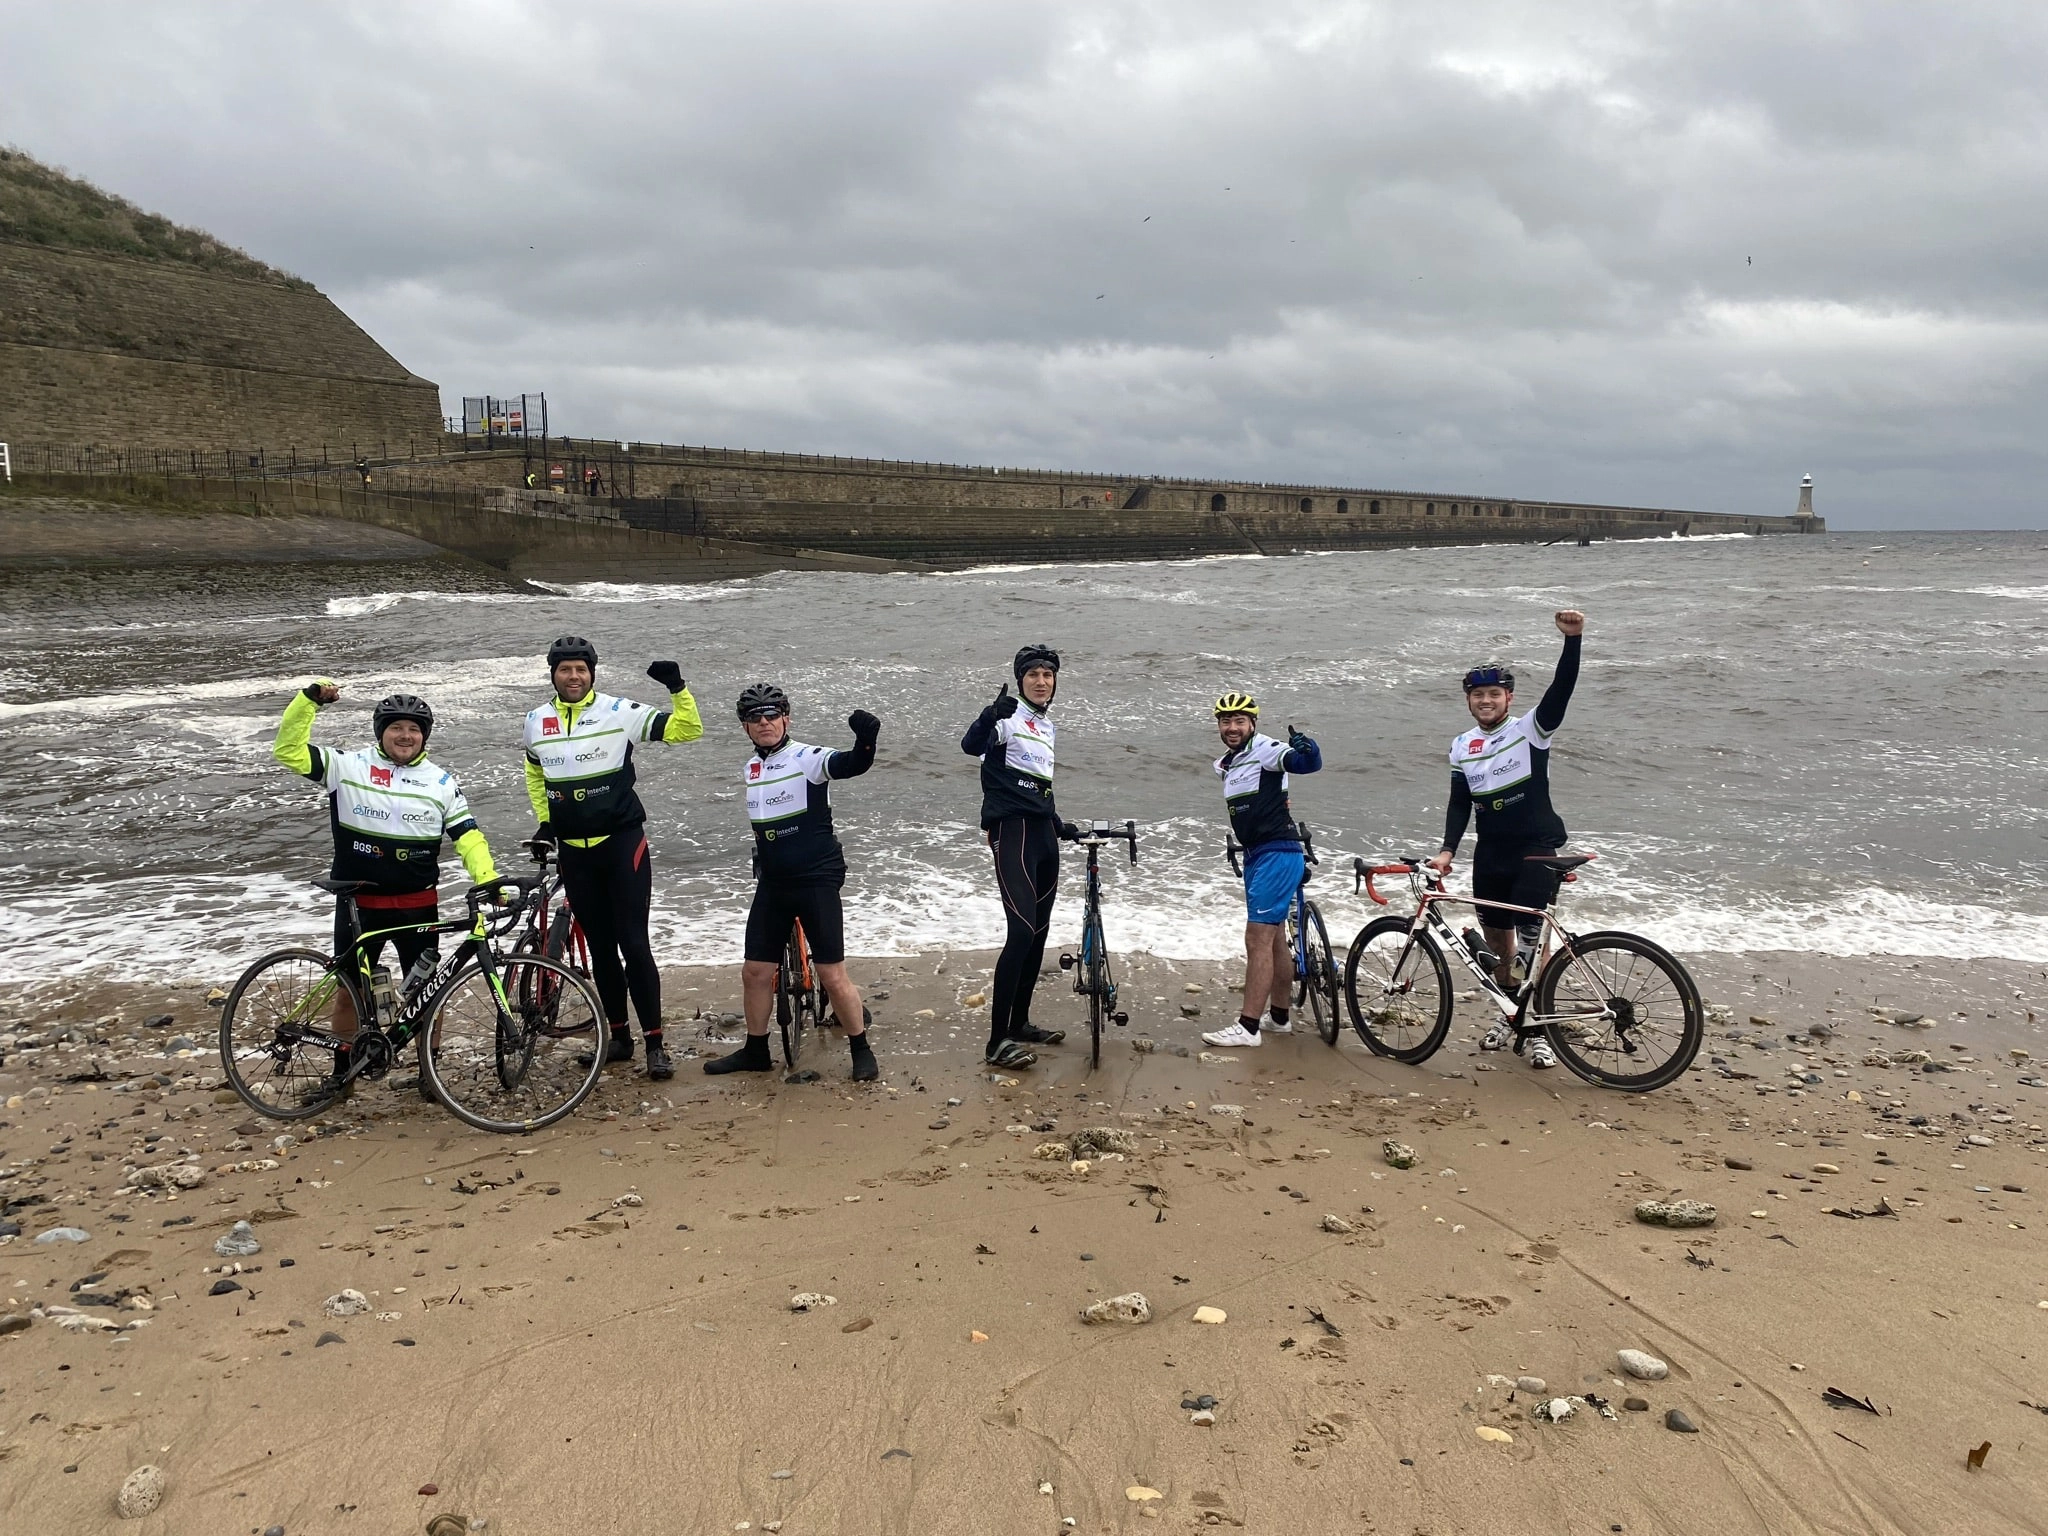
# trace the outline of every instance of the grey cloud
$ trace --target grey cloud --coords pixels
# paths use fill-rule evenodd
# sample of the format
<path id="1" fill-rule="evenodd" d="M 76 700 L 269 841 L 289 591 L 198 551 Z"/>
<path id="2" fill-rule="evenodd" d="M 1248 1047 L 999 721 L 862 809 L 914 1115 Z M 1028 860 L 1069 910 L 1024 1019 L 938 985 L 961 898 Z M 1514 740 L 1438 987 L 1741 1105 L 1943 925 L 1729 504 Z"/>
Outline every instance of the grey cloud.
<path id="1" fill-rule="evenodd" d="M 899 4 L 20 7 L 8 27 L 33 64 L 0 101 L 0 136 L 314 279 L 446 394 L 545 387 L 561 426 L 642 438 L 972 461 L 1226 475 L 1783 511 L 1809 468 L 1837 524 L 2041 525 L 2043 476 L 2046 13 L 2031 5 L 1806 4 L 1241 5 Z"/>

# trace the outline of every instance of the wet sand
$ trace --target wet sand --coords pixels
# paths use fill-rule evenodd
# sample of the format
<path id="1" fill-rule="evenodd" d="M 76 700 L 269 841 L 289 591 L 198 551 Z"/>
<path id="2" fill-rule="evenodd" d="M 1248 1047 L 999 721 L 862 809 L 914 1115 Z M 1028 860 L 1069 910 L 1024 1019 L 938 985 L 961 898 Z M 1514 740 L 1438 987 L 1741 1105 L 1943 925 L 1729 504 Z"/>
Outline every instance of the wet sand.
<path id="1" fill-rule="evenodd" d="M 0 1312 L 33 1320 L 0 1339 L 0 1524 L 21 1531 L 418 1532 L 446 1512 L 495 1532 L 1078 1532 L 1234 1528 L 1254 1532 L 2038 1532 L 2047 1498 L 2048 1292 L 2041 1193 L 2048 1188 L 2048 1090 L 2033 1084 L 2048 986 L 2039 965 L 1725 954 L 1692 962 L 1720 1016 L 1696 1071 L 1660 1094 L 1629 1097 L 1478 1051 L 1470 1009 L 1433 1062 L 1410 1069 L 1302 1034 L 1206 1063 L 1196 1033 L 1234 1017 L 1227 965 L 1138 960 L 1124 983 L 1132 1018 L 1092 1074 L 1073 1038 L 1018 1074 L 978 1066 L 985 954 L 854 962 L 874 1001 L 883 1083 L 850 1085 L 839 1040 L 817 1041 L 818 1082 L 706 1080 L 692 1058 L 669 1085 L 620 1067 L 573 1121 L 529 1139 L 475 1134 L 387 1082 L 314 1123 L 265 1123 L 221 1093 L 203 986 L 50 988 L 0 1000 L 0 1197 L 24 1233 L 0 1246 Z M 734 971 L 670 972 L 671 1040 L 701 1054 L 738 995 Z M 1131 1133 L 1133 1151 L 1076 1169 L 1037 1147 L 1097 1125 Z M 1634 1202 L 1677 1195 L 1716 1203 L 1714 1227 L 1673 1232 L 1634 1221 Z M 114 1490 L 144 1462 L 168 1476 L 162 1509 L 130 1525 L 114 1519 Z M 208 1176 L 182 1194 L 123 1192 L 124 1169 L 191 1158 Z M 243 1217 L 264 1245 L 222 1296 L 212 1243 Z M 1135 1289 L 1151 1299 L 1149 1324 L 1084 1326 L 1081 1307 Z M 1668 1380 L 1622 1379 L 1618 1348 L 1667 1360 Z M 1034 1012 L 1050 1026 L 1078 1016 L 1053 977 Z M 350 1286 L 372 1310 L 331 1320 L 321 1301 Z M 1886 1023 L 1870 1005 L 1923 1011 L 1931 1028 Z M 1561 1424 L 1531 1414 L 1550 1396 L 1580 1399 Z M 1825 1387 L 1870 1399 L 1879 1413 L 1826 1405 Z M 60 1223 L 88 1231 L 84 1244 L 32 1242 Z M 1420 1153 L 1407 1172 L 1382 1158 L 1389 1137 Z M 128 1328 L 63 1327 L 63 1307 Z M 1180 1405 L 1215 1396 L 1213 1428 Z M 837 1303 L 792 1313 L 805 1290 Z M 196 1054 L 162 1054 L 182 1030 Z"/>

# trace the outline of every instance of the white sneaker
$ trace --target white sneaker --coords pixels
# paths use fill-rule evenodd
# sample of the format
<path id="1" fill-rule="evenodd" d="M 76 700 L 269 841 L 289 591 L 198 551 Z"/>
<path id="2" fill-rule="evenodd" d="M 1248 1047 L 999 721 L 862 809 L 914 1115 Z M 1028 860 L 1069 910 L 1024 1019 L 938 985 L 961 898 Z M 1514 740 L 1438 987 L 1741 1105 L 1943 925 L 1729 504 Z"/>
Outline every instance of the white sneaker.
<path id="1" fill-rule="evenodd" d="M 1261 1044 L 1261 1033 L 1246 1030 L 1241 1024 L 1233 1022 L 1229 1027 L 1219 1031 L 1204 1033 L 1201 1038 L 1208 1045 L 1225 1048 L 1256 1047 Z"/>
<path id="2" fill-rule="evenodd" d="M 1291 1018 L 1285 1022 L 1280 1022 L 1268 1018 L 1262 1026 L 1261 1033 L 1270 1033 L 1284 1035 L 1289 1035 L 1293 1033 L 1293 1026 Z"/>
<path id="3" fill-rule="evenodd" d="M 1553 1068 L 1557 1065 L 1557 1059 L 1551 1046 L 1546 1040 L 1539 1038 L 1531 1042 L 1526 1053 L 1531 1067 L 1538 1070 Z"/>
<path id="4" fill-rule="evenodd" d="M 1512 1043 L 1512 1038 L 1507 1025 L 1501 1022 L 1497 1022 L 1490 1026 L 1480 1040 L 1479 1047 L 1481 1051 L 1498 1051 L 1508 1049 Z"/>

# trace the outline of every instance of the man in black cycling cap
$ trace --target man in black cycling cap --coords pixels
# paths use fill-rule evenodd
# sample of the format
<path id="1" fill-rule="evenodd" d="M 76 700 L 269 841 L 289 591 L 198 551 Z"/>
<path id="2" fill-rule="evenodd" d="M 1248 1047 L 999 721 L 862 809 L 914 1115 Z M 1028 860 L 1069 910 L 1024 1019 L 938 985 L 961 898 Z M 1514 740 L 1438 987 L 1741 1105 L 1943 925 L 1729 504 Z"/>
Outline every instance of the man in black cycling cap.
<path id="1" fill-rule="evenodd" d="M 394 949 L 401 973 L 412 973 L 436 955 L 435 936 L 411 926 L 432 923 L 438 916 L 439 849 L 444 838 L 452 841 L 473 884 L 498 879 L 492 855 L 454 776 L 428 760 L 425 750 L 435 722 L 432 707 L 417 695 L 393 694 L 376 704 L 373 714 L 374 745 L 350 749 L 320 748 L 309 743 L 317 709 L 340 698 L 340 687 L 321 677 L 294 694 L 282 715 L 272 756 L 285 767 L 323 787 L 328 797 L 334 848 L 332 879 L 368 882 L 363 890 L 336 898 L 334 953 L 339 957 L 357 926 L 370 937 L 360 950 L 364 968 L 373 967 L 388 941 Z M 333 1019 L 337 1036 L 353 1041 L 359 1025 L 345 992 L 339 995 Z M 344 1076 L 350 1064 L 348 1049 L 337 1052 L 335 1076 Z"/>
<path id="2" fill-rule="evenodd" d="M 597 654 L 589 640 L 573 636 L 555 640 L 547 656 L 555 697 L 527 715 L 523 732 L 526 786 L 539 824 L 535 837 L 557 843 L 564 891 L 589 945 L 592 974 L 609 1022 L 608 1061 L 627 1062 L 634 1054 L 627 1009 L 629 994 L 647 1047 L 647 1074 L 658 1081 L 673 1077 L 673 1066 L 663 1043 L 659 973 L 648 932 L 652 882 L 651 854 L 643 829 L 646 813 L 635 790 L 634 748 L 639 744 L 692 742 L 703 734 L 698 708 L 674 660 L 655 661 L 646 673 L 666 689 L 671 701 L 666 709 L 598 692 L 593 688 Z"/>
<path id="3" fill-rule="evenodd" d="M 791 708 L 787 694 L 775 685 L 757 682 L 739 695 L 736 713 L 754 749 L 742 769 L 741 778 L 754 835 L 755 890 L 746 927 L 742 977 L 747 1036 L 740 1050 L 704 1061 L 707 1074 L 772 1070 L 767 1033 L 778 971 L 794 923 L 801 922 L 810 956 L 850 1045 L 853 1081 L 873 1081 L 880 1075 L 866 1035 L 863 1004 L 845 969 L 842 893 L 846 860 L 833 826 L 829 784 L 865 774 L 874 763 L 880 720 L 858 708 L 847 719 L 856 744 L 847 752 L 798 743 L 790 734 Z"/>
<path id="4" fill-rule="evenodd" d="M 1029 1022 L 1030 1003 L 1043 960 L 1059 874 L 1058 838 L 1077 839 L 1080 829 L 1059 818 L 1053 798 L 1055 731 L 1049 712 L 1057 688 L 1060 657 L 1048 644 L 1030 644 L 1017 651 L 1012 668 L 1021 698 L 1006 685 L 969 727 L 961 740 L 962 751 L 981 758 L 982 826 L 991 850 L 1006 920 L 1006 936 L 991 986 L 990 1035 L 984 1058 L 991 1065 L 1020 1069 L 1036 1062 L 1030 1046 L 1059 1044 L 1065 1032 L 1041 1030 Z"/>
<path id="5" fill-rule="evenodd" d="M 1473 812 L 1477 812 L 1477 837 L 1471 876 L 1472 891 L 1500 984 L 1512 991 L 1520 928 L 1532 949 L 1542 929 L 1538 921 L 1482 903 L 1499 902 L 1526 908 L 1545 909 L 1555 897 L 1560 877 L 1554 868 L 1529 858 L 1554 853 L 1566 842 L 1567 829 L 1550 801 L 1548 766 L 1553 739 L 1562 722 L 1578 676 L 1585 615 L 1578 610 L 1560 610 L 1553 619 L 1565 640 L 1551 682 L 1534 711 L 1512 716 L 1515 675 L 1505 662 L 1487 661 L 1468 670 L 1462 678 L 1466 701 L 1476 726 L 1460 733 L 1450 746 L 1451 786 L 1442 848 L 1428 863 L 1439 875 L 1447 874 Z M 1481 1041 L 1482 1050 L 1506 1049 L 1513 1041 L 1507 1025 L 1495 1022 Z M 1527 1047 L 1533 1068 L 1554 1067 L 1554 1051 L 1539 1037 Z"/>

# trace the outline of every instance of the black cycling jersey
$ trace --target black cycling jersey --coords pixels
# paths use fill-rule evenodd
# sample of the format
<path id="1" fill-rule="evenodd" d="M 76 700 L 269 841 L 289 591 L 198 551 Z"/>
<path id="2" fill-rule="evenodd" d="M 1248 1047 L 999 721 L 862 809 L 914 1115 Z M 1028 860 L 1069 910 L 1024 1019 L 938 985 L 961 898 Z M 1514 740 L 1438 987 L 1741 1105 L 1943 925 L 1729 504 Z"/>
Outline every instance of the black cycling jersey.
<path id="1" fill-rule="evenodd" d="M 782 744 L 770 751 L 757 750 L 742 769 L 748 812 L 755 836 L 755 866 L 758 877 L 784 882 L 838 880 L 846 871 L 843 851 L 835 833 L 829 799 L 829 782 L 865 774 L 876 759 L 874 742 L 858 742 L 851 751 L 835 751 L 799 743 L 786 736 Z"/>
<path id="2" fill-rule="evenodd" d="M 1299 738 L 1302 745 L 1292 748 L 1270 737 L 1257 733 L 1216 760 L 1213 768 L 1222 782 L 1233 835 L 1249 854 L 1267 846 L 1299 843 L 1299 837 L 1288 799 L 1288 773 L 1316 773 L 1322 764 L 1318 745 L 1304 736 Z"/>
<path id="3" fill-rule="evenodd" d="M 980 824 L 985 829 L 1010 816 L 1058 821 L 1053 792 L 1055 727 L 1048 714 L 1025 700 L 1018 700 L 1014 714 L 998 718 L 994 704 L 984 709 L 962 738 L 962 751 L 982 758 L 980 778 L 984 795 Z"/>
<path id="4" fill-rule="evenodd" d="M 1558 848 L 1566 841 L 1566 827 L 1549 800 L 1548 761 L 1553 736 L 1561 725 L 1579 672 L 1581 636 L 1567 636 L 1551 683 L 1534 711 L 1507 720 L 1489 733 L 1475 724 L 1453 741 L 1449 756 L 1453 774 L 1442 847 L 1455 852 L 1473 811 L 1478 812 L 1477 833 L 1481 846 Z"/>

